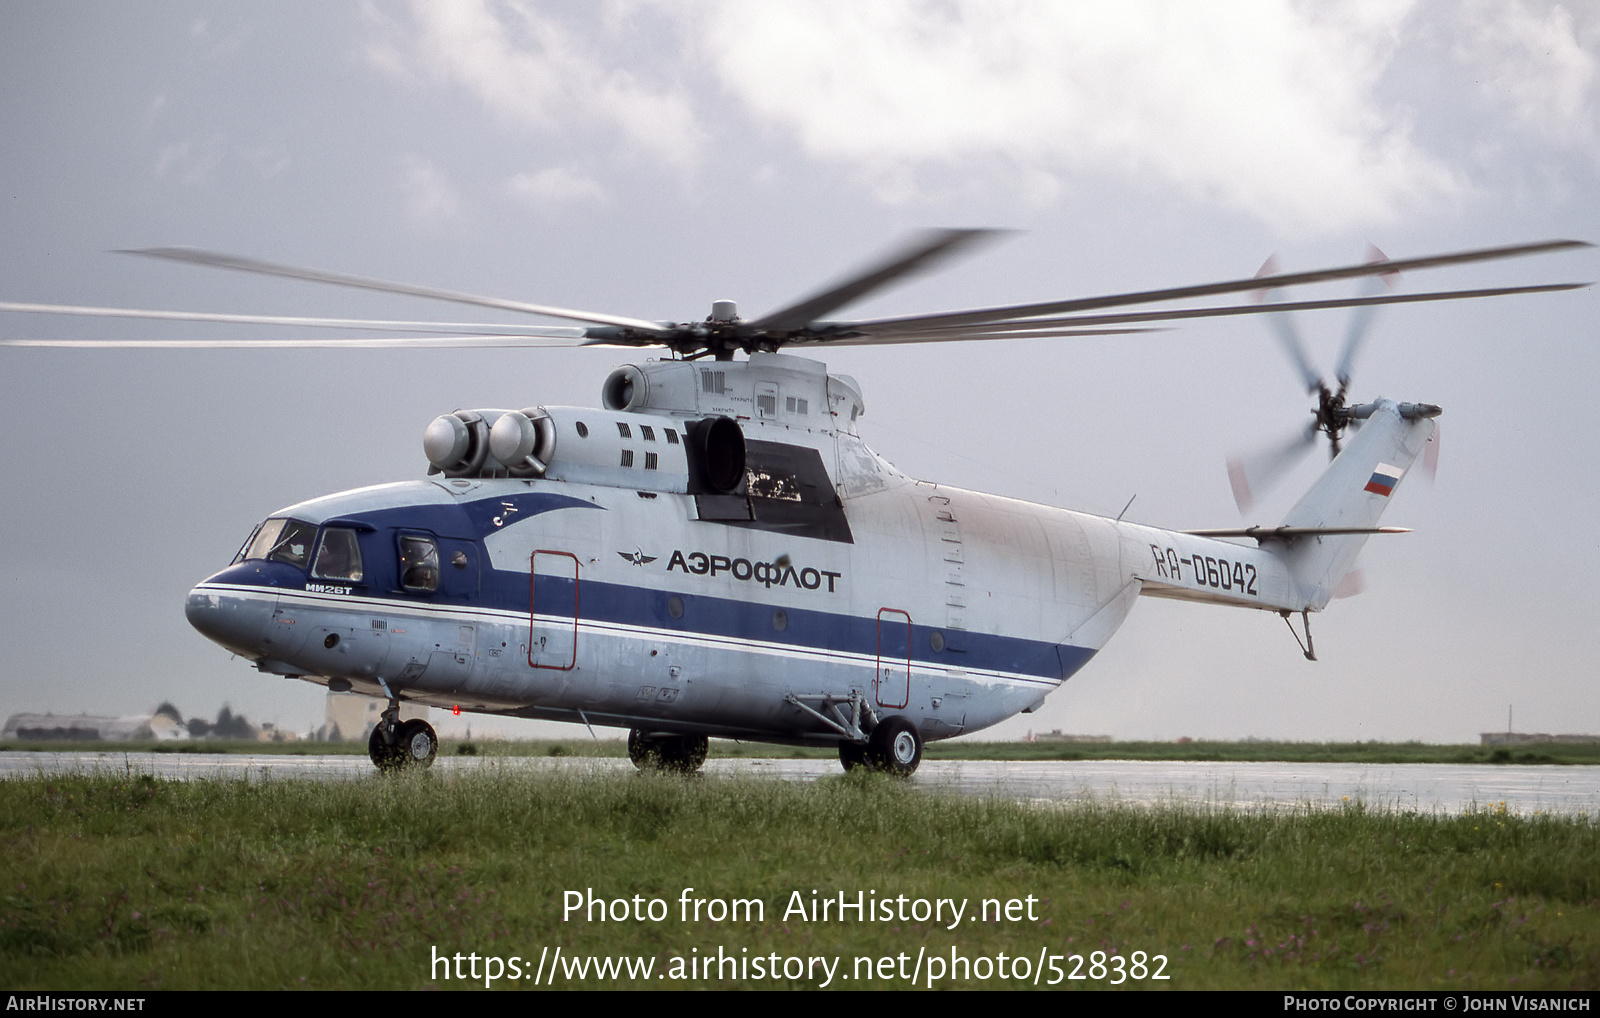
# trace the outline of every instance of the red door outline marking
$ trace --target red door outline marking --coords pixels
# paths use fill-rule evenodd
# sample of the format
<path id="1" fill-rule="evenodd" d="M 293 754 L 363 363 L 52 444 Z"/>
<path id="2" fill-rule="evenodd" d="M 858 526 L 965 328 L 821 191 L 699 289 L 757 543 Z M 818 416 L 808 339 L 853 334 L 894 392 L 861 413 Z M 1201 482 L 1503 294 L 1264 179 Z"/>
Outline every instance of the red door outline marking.
<path id="1" fill-rule="evenodd" d="M 530 562 L 530 609 L 528 662 L 531 667 L 543 669 L 568 671 L 575 669 L 577 656 L 577 630 L 579 614 L 579 561 L 576 555 L 568 552 L 545 549 L 534 550 Z M 536 601 L 537 560 L 540 555 L 553 556 L 570 559 L 572 563 L 573 593 L 573 605 L 572 652 L 570 660 L 564 665 L 540 663 L 534 660 L 536 641 L 533 618 Z"/>
<path id="2" fill-rule="evenodd" d="M 911 617 L 906 611 L 889 608 L 879 608 L 877 615 L 877 657 L 875 679 L 875 698 L 879 706 L 903 710 L 909 703 L 911 672 L 910 652 L 911 648 Z M 900 702 L 891 702 L 885 698 L 886 692 L 891 695 L 896 691 L 890 684 L 899 681 L 899 666 L 903 663 L 898 656 L 892 657 L 886 662 L 882 651 L 885 615 L 904 617 L 906 629 L 904 667 L 904 686 Z M 897 624 L 897 620 L 890 618 L 891 625 Z"/>

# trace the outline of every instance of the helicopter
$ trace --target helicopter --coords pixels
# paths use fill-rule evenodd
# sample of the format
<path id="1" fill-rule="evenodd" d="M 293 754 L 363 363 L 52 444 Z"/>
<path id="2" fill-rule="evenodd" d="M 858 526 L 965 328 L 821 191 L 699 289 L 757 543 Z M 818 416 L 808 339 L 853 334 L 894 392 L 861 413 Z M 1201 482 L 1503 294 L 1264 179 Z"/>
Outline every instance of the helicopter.
<path id="1" fill-rule="evenodd" d="M 1331 387 L 1311 367 L 1286 313 L 1419 302 L 1559 291 L 1589 285 L 1573 283 L 1171 308 L 1162 305 L 1233 294 L 1263 296 L 1298 286 L 1588 247 L 1561 239 L 1287 274 L 1270 267 L 1247 279 L 1037 303 L 855 321 L 829 318 L 851 302 L 992 240 L 996 230 L 931 230 L 839 282 L 751 320 L 720 299 L 702 322 L 663 322 L 479 296 L 178 247 L 128 252 L 176 262 L 446 301 L 580 323 L 566 327 L 330 319 L 1 303 L 0 311 L 412 332 L 383 338 L 254 340 L 11 340 L 7 346 L 147 347 L 350 346 L 597 346 L 667 353 L 616 368 L 602 381 L 600 407 L 461 408 L 435 417 L 422 434 L 427 476 L 324 496 L 281 509 L 256 526 L 229 564 L 191 589 L 184 610 L 194 629 L 266 673 L 381 697 L 387 704 L 367 748 L 380 771 L 427 768 L 438 755 L 438 735 L 425 720 L 400 718 L 401 704 L 628 729 L 629 756 L 638 767 L 693 772 L 705 762 L 710 737 L 836 749 L 842 766 L 911 776 L 927 743 L 982 730 L 1019 713 L 1032 712 L 1104 647 L 1142 595 L 1301 616 L 1304 656 L 1315 661 L 1309 620 L 1336 596 L 1369 536 L 1404 532 L 1378 522 L 1432 437 L 1440 406 L 1382 398 L 1349 403 L 1350 368 L 1364 328 L 1352 328 Z M 860 384 L 801 353 L 824 347 L 1127 334 L 1183 319 L 1268 314 L 1316 401 L 1311 424 L 1285 446 L 1230 467 L 1240 504 L 1324 436 L 1333 455 L 1326 469 L 1277 525 L 1176 532 L 907 477 L 865 444 L 855 425 L 867 408 Z"/>

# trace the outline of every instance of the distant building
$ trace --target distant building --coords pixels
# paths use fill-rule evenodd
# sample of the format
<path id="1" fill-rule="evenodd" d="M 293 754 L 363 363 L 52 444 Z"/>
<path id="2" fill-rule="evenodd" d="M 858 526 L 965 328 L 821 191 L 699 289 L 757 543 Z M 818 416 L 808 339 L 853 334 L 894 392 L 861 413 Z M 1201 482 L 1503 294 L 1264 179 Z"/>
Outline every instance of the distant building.
<path id="1" fill-rule="evenodd" d="M 383 698 L 352 692 L 337 693 L 331 691 L 327 694 L 325 723 L 317 734 L 318 741 L 366 741 L 381 718 L 386 702 Z M 429 707 L 402 702 L 399 716 L 402 720 L 419 719 L 429 722 L 431 714 Z"/>
<path id="2" fill-rule="evenodd" d="M 9 717 L 0 733 L 0 738 L 34 741 L 95 741 L 176 740 L 189 738 L 188 732 L 181 719 L 173 713 L 159 711 L 153 714 L 118 717 L 101 717 L 84 714 L 70 715 L 19 713 Z"/>
<path id="3" fill-rule="evenodd" d="M 1600 744 L 1600 735 L 1575 734 L 1518 733 L 1509 731 L 1480 733 L 1480 744 L 1487 746 L 1516 746 L 1542 744 Z"/>
<path id="4" fill-rule="evenodd" d="M 1092 743 L 1110 743 L 1114 739 L 1109 735 L 1088 735 L 1063 733 L 1061 729 L 1054 729 L 1047 733 L 1029 733 L 1026 741 L 1037 742 Z"/>

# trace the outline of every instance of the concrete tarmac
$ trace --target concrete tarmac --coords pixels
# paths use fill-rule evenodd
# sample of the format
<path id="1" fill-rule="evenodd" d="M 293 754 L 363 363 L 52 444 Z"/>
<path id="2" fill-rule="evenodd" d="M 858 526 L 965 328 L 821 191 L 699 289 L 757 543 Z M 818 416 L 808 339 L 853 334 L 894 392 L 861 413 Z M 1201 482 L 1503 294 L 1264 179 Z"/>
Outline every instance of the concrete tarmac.
<path id="1" fill-rule="evenodd" d="M 1600 766 L 1407 764 L 1402 765 L 1135 761 L 925 761 L 911 782 L 919 788 L 1042 802 L 1100 801 L 1145 804 L 1213 805 L 1232 808 L 1337 807 L 1354 801 L 1389 809 L 1454 814 L 1476 809 L 1502 808 L 1522 815 L 1544 812 L 1600 818 Z M 365 756 L 316 756 L 173 753 L 120 753 L 109 751 L 37 752 L 0 751 L 0 778 L 84 772 L 135 773 L 185 780 L 287 780 L 291 779 L 362 780 L 376 775 Z M 628 760 L 572 757 L 440 757 L 432 771 L 443 777 L 499 767 L 514 772 L 625 773 L 634 770 Z M 839 764 L 831 760 L 727 759 L 708 761 L 704 773 L 806 781 L 840 774 Z"/>

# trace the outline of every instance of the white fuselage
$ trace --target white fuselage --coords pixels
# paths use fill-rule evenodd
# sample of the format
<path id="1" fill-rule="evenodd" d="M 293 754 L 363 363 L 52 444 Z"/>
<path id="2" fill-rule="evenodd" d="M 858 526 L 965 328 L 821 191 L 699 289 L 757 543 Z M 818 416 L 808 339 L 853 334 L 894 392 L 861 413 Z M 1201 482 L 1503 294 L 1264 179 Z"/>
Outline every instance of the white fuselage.
<path id="1" fill-rule="evenodd" d="M 854 433 L 862 399 L 852 383 L 798 358 L 758 355 L 742 364 L 665 362 L 643 371 L 654 400 L 605 411 L 550 408 L 556 455 L 536 476 L 447 475 L 329 495 L 273 515 L 302 525 L 296 545 L 247 554 L 190 592 L 188 616 L 202 632 L 270 672 L 444 707 L 669 732 L 797 743 L 840 741 L 837 706 L 862 696 L 876 715 L 904 715 L 929 741 L 975 731 L 1037 706 L 1108 641 L 1140 593 L 1295 611 L 1314 601 L 1274 552 L 912 480 L 876 456 Z M 752 451 L 737 494 L 696 492 L 687 428 L 712 413 L 735 419 Z M 359 547 L 360 565 L 339 576 L 318 575 L 335 531 Z M 404 563 L 421 541 L 435 548 L 433 588 L 416 590 Z"/>

